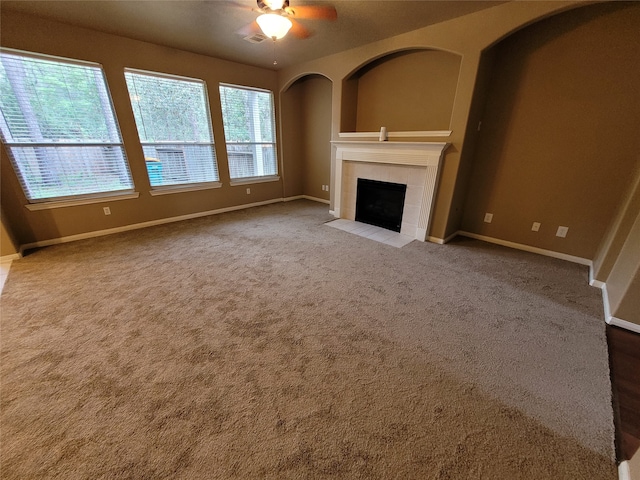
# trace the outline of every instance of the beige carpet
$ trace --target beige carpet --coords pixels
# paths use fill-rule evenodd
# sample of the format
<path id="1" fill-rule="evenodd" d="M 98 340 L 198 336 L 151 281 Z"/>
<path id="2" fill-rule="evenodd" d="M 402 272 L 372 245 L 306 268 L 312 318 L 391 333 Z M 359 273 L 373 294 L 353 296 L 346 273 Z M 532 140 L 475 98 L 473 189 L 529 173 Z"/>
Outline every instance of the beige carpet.
<path id="1" fill-rule="evenodd" d="M 6 479 L 183 479 L 270 478 L 533 479 L 615 479 L 611 401 L 600 292 L 587 285 L 587 267 L 465 239 L 444 246 L 413 242 L 400 250 L 322 225 L 331 219 L 326 206 L 301 200 L 45 248 L 14 262 L 1 298 L 1 478 Z"/>

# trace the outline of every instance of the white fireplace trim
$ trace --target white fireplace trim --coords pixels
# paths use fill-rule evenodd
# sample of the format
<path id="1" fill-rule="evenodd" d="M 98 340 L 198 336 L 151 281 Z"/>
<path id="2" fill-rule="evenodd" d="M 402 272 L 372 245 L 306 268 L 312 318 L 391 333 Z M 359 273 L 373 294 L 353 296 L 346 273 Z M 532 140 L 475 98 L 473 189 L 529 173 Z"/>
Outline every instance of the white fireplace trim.
<path id="1" fill-rule="evenodd" d="M 441 142 L 386 142 L 364 141 L 332 141 L 334 153 L 334 208 L 333 213 L 336 218 L 347 218 L 343 206 L 343 162 L 358 162 L 387 165 L 391 173 L 395 166 L 408 166 L 419 167 L 425 171 L 424 182 L 420 182 L 422 192 L 418 215 L 417 223 L 405 224 L 403 215 L 403 226 L 402 233 L 407 234 L 420 241 L 427 241 L 433 206 L 443 153 L 449 144 Z M 354 197 L 353 201 L 355 204 L 355 192 L 347 192 Z M 375 181 L 379 178 L 370 178 Z"/>

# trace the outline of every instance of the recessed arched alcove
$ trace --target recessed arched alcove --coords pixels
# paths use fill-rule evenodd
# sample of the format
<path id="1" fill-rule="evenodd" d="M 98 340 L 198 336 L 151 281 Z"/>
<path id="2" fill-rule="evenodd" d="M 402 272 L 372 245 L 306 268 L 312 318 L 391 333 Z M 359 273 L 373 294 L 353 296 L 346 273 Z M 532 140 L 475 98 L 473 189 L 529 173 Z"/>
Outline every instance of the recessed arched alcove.
<path id="1" fill-rule="evenodd" d="M 341 132 L 371 132 L 378 131 L 384 126 L 390 131 L 410 131 L 449 130 L 461 61 L 461 57 L 457 54 L 445 51 L 429 49 L 414 49 L 392 53 L 376 59 L 361 67 L 343 81 L 343 93 L 341 109 Z"/>
<path id="2" fill-rule="evenodd" d="M 640 3 L 608 2 L 583 6 L 541 20 L 512 33 L 485 51 L 482 58 L 469 124 L 469 132 L 479 130 L 468 175 L 468 184 L 461 225 L 462 231 L 567 254 L 589 261 L 595 258 L 639 167 L 637 128 L 640 117 L 638 55 L 638 27 L 640 23 Z M 566 237 L 557 237 L 560 225 L 569 228 Z M 486 212 L 494 214 L 491 224 L 484 221 Z M 533 222 L 540 224 L 539 230 L 532 231 Z"/>
<path id="3" fill-rule="evenodd" d="M 282 129 L 284 197 L 305 195 L 329 202 L 329 192 L 331 165 L 331 149 L 330 145 L 331 135 L 332 83 L 327 77 L 317 74 L 309 74 L 296 79 L 281 95 L 281 125 Z"/>

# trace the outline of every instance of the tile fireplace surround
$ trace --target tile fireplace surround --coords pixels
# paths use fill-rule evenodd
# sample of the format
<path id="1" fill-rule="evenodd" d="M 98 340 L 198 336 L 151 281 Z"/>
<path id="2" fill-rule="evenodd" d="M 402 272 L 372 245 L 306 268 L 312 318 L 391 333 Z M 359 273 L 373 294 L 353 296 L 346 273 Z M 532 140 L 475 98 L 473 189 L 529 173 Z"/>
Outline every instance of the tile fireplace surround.
<path id="1" fill-rule="evenodd" d="M 407 185 L 404 209 L 400 233 L 424 242 L 427 238 L 443 153 L 449 144 L 440 142 L 332 141 L 334 152 L 335 193 L 333 216 L 354 221 L 358 178 L 382 181 Z"/>

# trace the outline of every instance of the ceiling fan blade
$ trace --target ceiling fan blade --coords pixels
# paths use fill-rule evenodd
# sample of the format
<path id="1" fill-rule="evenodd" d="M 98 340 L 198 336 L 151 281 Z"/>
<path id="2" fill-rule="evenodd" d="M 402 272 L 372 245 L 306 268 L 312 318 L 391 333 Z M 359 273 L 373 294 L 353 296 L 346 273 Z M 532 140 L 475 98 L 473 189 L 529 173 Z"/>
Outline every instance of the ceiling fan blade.
<path id="1" fill-rule="evenodd" d="M 294 7 L 290 7 L 286 10 L 296 18 L 303 19 L 311 19 L 328 20 L 333 21 L 337 19 L 337 10 L 332 6 L 296 6 Z"/>
<path id="2" fill-rule="evenodd" d="M 248 11 L 253 11 L 255 8 L 238 1 L 230 0 L 226 0 L 225 3 L 234 8 L 243 10 Z"/>
<path id="3" fill-rule="evenodd" d="M 254 21 L 250 23 L 239 29 L 236 33 L 244 37 L 251 36 L 262 32 L 262 31 L 257 22 L 255 21 Z"/>
<path id="4" fill-rule="evenodd" d="M 312 35 L 310 31 L 308 30 L 298 22 L 293 19 L 290 19 L 292 23 L 292 26 L 290 30 L 290 33 L 294 36 L 300 39 L 305 39 Z"/>

